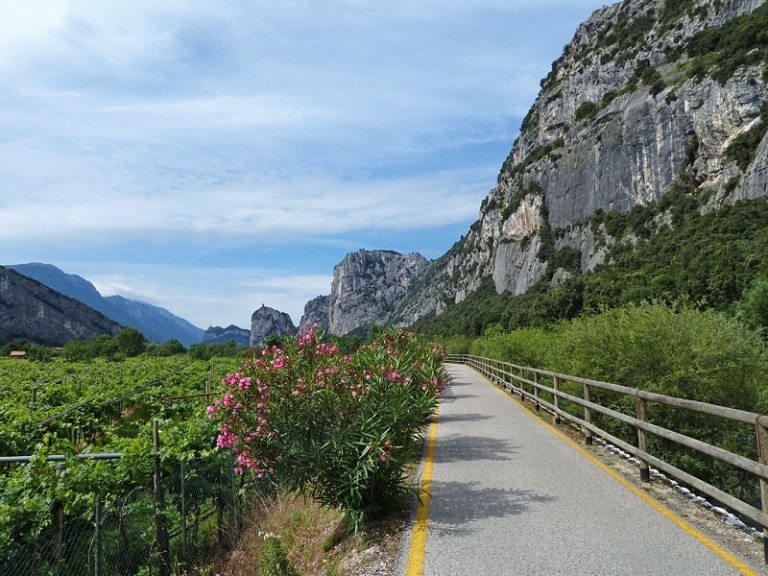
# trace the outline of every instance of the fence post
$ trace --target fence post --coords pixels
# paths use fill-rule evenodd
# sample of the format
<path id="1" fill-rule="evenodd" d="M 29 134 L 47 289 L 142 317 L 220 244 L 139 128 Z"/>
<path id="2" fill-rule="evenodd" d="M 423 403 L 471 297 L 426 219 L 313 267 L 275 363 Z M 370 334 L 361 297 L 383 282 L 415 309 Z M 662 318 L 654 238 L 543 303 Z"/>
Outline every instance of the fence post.
<path id="1" fill-rule="evenodd" d="M 540 411 L 539 396 L 539 390 L 538 388 L 534 386 L 535 409 L 536 411 Z M 534 372 L 533 374 L 533 378 L 534 382 L 539 383 L 538 372 Z"/>
<path id="2" fill-rule="evenodd" d="M 590 402 L 590 388 L 587 384 L 583 384 L 583 398 L 586 402 Z M 591 413 L 591 409 L 585 406 L 584 409 L 584 419 L 588 424 L 592 424 Z M 585 442 L 588 446 L 593 444 L 593 438 L 591 430 L 587 429 L 586 430 Z"/>
<path id="3" fill-rule="evenodd" d="M 764 417 L 758 417 L 756 423 L 756 430 L 758 458 L 759 463 L 764 464 L 768 464 L 768 431 L 761 421 Z M 764 513 L 768 513 L 768 482 L 764 479 L 760 477 L 761 508 Z M 764 561 L 768 564 L 768 528 L 764 527 L 763 532 Z"/>
<path id="4" fill-rule="evenodd" d="M 638 396 L 636 399 L 636 415 L 637 419 L 646 422 L 647 418 L 647 410 L 646 401 L 642 398 Z M 647 436 L 645 431 L 638 427 L 637 426 L 638 448 L 642 451 L 647 453 Z M 640 476 L 642 482 L 650 482 L 649 466 L 647 462 L 641 459 L 640 468 Z"/>
<path id="5" fill-rule="evenodd" d="M 100 576 L 100 550 L 101 546 L 100 527 L 101 520 L 100 515 L 100 507 L 99 496 L 97 493 L 95 497 L 94 516 L 94 576 Z"/>
<path id="6" fill-rule="evenodd" d="M 52 552 L 51 556 L 54 563 L 58 563 L 61 558 L 63 540 L 64 518 L 64 503 L 58 498 L 52 503 L 52 513 L 55 530 L 52 546 Z M 61 462 L 56 465 L 56 470 L 58 477 L 63 474 L 65 467 L 65 463 Z"/>
<path id="7" fill-rule="evenodd" d="M 559 393 L 559 381 L 557 377 L 553 375 L 553 384 L 554 396 L 553 401 L 555 409 L 554 422 L 557 425 L 559 425 L 561 421 L 560 417 L 559 398 L 558 391 Z"/>
<path id="8" fill-rule="evenodd" d="M 213 367 L 211 367 L 209 371 L 208 377 L 206 381 L 205 386 L 206 402 L 210 401 L 211 388 L 213 376 Z"/>
<path id="9" fill-rule="evenodd" d="M 524 383 L 522 380 L 524 377 L 524 371 L 522 367 L 519 370 L 519 376 L 521 379 L 519 383 L 520 384 L 519 389 L 520 387 L 520 397 L 523 402 L 525 400 Z"/>
<path id="10" fill-rule="evenodd" d="M 154 419 L 152 423 L 154 467 L 154 494 L 156 511 L 155 514 L 155 529 L 158 552 L 160 560 L 160 567 L 159 572 L 160 576 L 170 576 L 171 572 L 171 568 L 169 548 L 169 540 L 167 531 L 165 514 L 164 509 L 164 496 L 162 484 L 162 476 L 158 420 Z"/>
<path id="11" fill-rule="evenodd" d="M 33 408 L 37 403 L 37 393 L 38 389 L 37 384 L 32 385 L 31 396 L 31 402 Z"/>
<path id="12" fill-rule="evenodd" d="M 187 518 L 186 497 L 186 464 L 183 459 L 180 464 L 180 488 L 181 510 L 181 524 L 182 546 L 182 556 L 186 561 L 188 548 L 187 537 L 187 529 L 186 522 Z"/>

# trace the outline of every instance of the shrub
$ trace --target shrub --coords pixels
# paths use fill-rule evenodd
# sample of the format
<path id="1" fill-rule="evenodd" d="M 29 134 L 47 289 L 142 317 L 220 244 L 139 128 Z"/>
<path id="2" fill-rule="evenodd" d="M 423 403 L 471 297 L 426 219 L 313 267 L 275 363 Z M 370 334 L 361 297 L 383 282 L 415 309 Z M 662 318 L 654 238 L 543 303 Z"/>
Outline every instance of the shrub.
<path id="1" fill-rule="evenodd" d="M 598 106 L 594 102 L 586 101 L 581 104 L 577 109 L 575 113 L 574 120 L 576 123 L 584 119 L 593 119 L 596 115 L 599 110 Z"/>
<path id="2" fill-rule="evenodd" d="M 291 566 L 287 557 L 287 551 L 280 536 L 269 533 L 263 534 L 264 542 L 264 546 L 262 554 L 259 558 L 259 574 L 262 576 L 297 576 L 296 572 Z"/>
<path id="3" fill-rule="evenodd" d="M 438 394 L 448 381 L 438 351 L 411 332 L 389 330 L 371 345 L 362 347 L 352 356 L 342 356 L 335 344 L 320 341 L 320 335 L 311 330 L 297 338 L 285 338 L 282 347 L 268 345 L 243 365 L 241 372 L 227 375 L 223 382 L 229 389 L 223 398 L 208 408 L 209 416 L 221 415 L 221 428 L 217 441 L 219 448 L 231 448 L 237 456 L 236 472 L 244 473 L 249 470 L 261 478 L 269 478 L 291 490 L 311 496 L 321 504 L 343 510 L 356 528 L 368 518 L 385 512 L 391 504 L 408 492 L 404 468 L 418 453 L 418 436 L 436 408 Z"/>
<path id="4" fill-rule="evenodd" d="M 764 106 L 759 121 L 749 130 L 737 136 L 729 145 L 725 151 L 725 158 L 736 163 L 742 171 L 746 170 L 754 159 L 759 145 L 768 130 L 768 107 Z"/>

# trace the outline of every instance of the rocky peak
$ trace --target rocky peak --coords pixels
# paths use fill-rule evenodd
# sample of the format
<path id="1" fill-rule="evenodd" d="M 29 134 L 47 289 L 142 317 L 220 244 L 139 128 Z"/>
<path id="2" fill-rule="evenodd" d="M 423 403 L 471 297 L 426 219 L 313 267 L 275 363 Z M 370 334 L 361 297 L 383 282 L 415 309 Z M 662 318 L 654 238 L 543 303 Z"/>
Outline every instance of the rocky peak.
<path id="1" fill-rule="evenodd" d="M 263 305 L 253 313 L 251 318 L 250 347 L 257 347 L 262 346 L 270 335 L 276 335 L 281 336 L 286 334 L 295 332 L 295 327 L 290 316 L 288 314 Z"/>
<path id="2" fill-rule="evenodd" d="M 327 330 L 334 334 L 343 335 L 372 324 L 387 324 L 392 322 L 393 313 L 408 289 L 416 278 L 420 277 L 430 262 L 418 253 L 405 255 L 389 250 L 361 250 L 347 254 L 334 269 L 330 295 L 318 297 L 307 304 L 301 325 L 305 326 L 310 322 L 317 322 L 320 327 L 327 326 Z"/>
<path id="3" fill-rule="evenodd" d="M 329 331 L 330 295 L 321 295 L 311 300 L 305 305 L 304 312 L 300 321 L 299 328 L 300 333 L 304 333 L 309 325 L 314 325 L 319 329 L 325 332 Z"/>

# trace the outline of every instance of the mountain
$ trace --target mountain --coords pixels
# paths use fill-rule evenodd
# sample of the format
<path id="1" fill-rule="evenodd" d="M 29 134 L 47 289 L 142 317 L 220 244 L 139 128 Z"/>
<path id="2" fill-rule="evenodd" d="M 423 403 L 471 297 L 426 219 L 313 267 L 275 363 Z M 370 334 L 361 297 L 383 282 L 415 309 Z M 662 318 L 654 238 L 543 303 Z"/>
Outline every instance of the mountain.
<path id="1" fill-rule="evenodd" d="M 273 335 L 282 336 L 288 333 L 295 333 L 296 329 L 291 318 L 288 314 L 263 305 L 253 313 L 251 318 L 250 347 L 257 347 L 262 346 L 266 341 L 268 337 Z"/>
<path id="2" fill-rule="evenodd" d="M 418 253 L 405 255 L 389 250 L 361 250 L 346 255 L 334 268 L 330 295 L 316 298 L 307 304 L 300 324 L 303 328 L 309 323 L 314 323 L 333 334 L 344 335 L 374 324 L 387 324 L 391 322 L 394 310 L 414 280 L 420 276 L 428 266 L 428 260 Z"/>
<path id="3" fill-rule="evenodd" d="M 225 344 L 233 340 L 238 346 L 247 347 L 250 345 L 251 331 L 246 329 L 240 328 L 234 325 L 224 328 L 217 326 L 212 326 L 207 329 L 203 336 L 203 344 Z"/>
<path id="4" fill-rule="evenodd" d="M 557 286 L 576 275 L 613 266 L 656 238 L 651 259 L 674 246 L 657 241 L 661 234 L 675 235 L 675 250 L 684 249 L 683 225 L 714 220 L 709 215 L 764 201 L 768 193 L 768 85 L 768 5 L 765 0 L 626 0 L 596 11 L 578 30 L 541 84 L 541 90 L 521 126 L 520 134 L 480 209 L 479 218 L 446 254 L 431 263 L 399 302 L 391 320 L 404 325 L 457 304 L 490 281 L 497 293 L 521 294 Z M 677 269 L 690 287 L 704 270 L 693 265 L 696 254 L 673 254 L 660 277 L 648 278 L 646 270 L 632 289 L 643 295 L 663 294 L 665 286 L 678 287 Z M 743 280 L 714 272 L 701 283 L 729 282 L 729 298 L 743 288 Z M 633 300 L 637 293 L 599 294 L 606 302 Z M 571 303 L 576 309 L 593 296 L 582 287 Z M 740 258 L 739 246 L 733 245 L 733 255 L 723 255 L 712 267 Z M 757 273 L 760 257 L 757 262 L 744 262 L 750 273 Z M 618 289 L 607 282 L 599 288 L 609 293 Z M 626 275 L 639 274 L 638 269 L 626 268 Z"/>
<path id="5" fill-rule="evenodd" d="M 102 334 L 116 335 L 119 331 L 121 326 L 81 302 L 55 291 L 41 283 L 20 274 L 8 268 L 0 266 L 0 343 L 23 338 L 36 343 L 54 346 L 60 346 L 73 339 L 87 339 Z"/>
<path id="6" fill-rule="evenodd" d="M 123 315 L 128 317 L 127 325 L 134 327 L 140 330 L 149 341 L 158 343 L 173 339 L 177 340 L 186 346 L 201 342 L 204 331 L 186 320 L 173 314 L 166 309 L 140 301 L 128 299 L 118 295 L 103 298 L 111 304 Z"/>
<path id="7" fill-rule="evenodd" d="M 91 283 L 78 275 L 68 274 L 53 265 L 40 263 L 30 263 L 7 266 L 25 276 L 41 283 L 56 291 L 82 302 L 120 324 L 138 329 L 150 341 L 160 343 L 174 338 L 186 346 L 202 341 L 203 330 L 162 308 L 145 303 L 118 296 L 103 297 Z"/>

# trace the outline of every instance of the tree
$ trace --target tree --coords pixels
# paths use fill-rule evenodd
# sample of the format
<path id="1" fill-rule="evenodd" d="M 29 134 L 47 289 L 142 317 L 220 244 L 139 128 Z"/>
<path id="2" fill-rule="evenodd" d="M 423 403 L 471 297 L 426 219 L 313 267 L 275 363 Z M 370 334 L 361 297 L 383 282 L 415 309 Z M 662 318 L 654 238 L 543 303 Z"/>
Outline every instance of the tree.
<path id="1" fill-rule="evenodd" d="M 127 357 L 131 357 L 136 356 L 144 352 L 146 348 L 146 344 L 143 334 L 139 331 L 133 328 L 123 328 L 115 338 L 119 352 L 123 354 Z"/>

